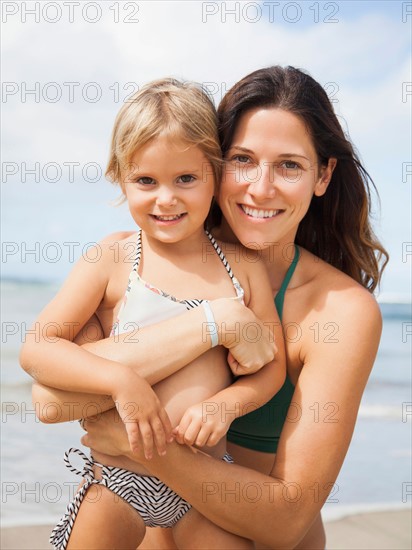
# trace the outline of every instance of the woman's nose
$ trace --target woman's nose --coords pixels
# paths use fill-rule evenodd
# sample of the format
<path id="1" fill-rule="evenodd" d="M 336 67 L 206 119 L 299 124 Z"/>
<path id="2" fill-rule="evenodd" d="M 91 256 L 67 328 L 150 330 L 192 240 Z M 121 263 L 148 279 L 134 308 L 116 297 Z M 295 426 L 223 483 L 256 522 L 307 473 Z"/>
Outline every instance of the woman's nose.
<path id="1" fill-rule="evenodd" d="M 275 180 L 275 172 L 273 168 L 269 165 L 263 166 L 258 166 L 252 180 L 251 176 L 248 192 L 255 200 L 261 200 L 270 199 L 274 197 L 276 193 Z"/>

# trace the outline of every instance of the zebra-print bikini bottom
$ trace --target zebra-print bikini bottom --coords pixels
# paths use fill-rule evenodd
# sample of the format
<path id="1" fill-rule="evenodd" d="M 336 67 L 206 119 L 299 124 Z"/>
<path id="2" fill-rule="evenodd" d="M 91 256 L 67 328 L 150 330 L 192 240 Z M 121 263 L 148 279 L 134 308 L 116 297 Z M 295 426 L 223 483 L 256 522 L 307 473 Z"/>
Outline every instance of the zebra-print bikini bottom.
<path id="1" fill-rule="evenodd" d="M 192 506 L 156 477 L 139 474 L 123 469 L 111 466 L 104 466 L 94 461 L 91 456 L 90 460 L 80 449 L 71 448 L 65 453 L 64 460 L 67 468 L 84 478 L 85 482 L 69 504 L 63 517 L 52 531 L 49 541 L 56 550 L 65 550 L 76 518 L 81 504 L 85 497 L 88 489 L 91 485 L 102 485 L 129 503 L 141 516 L 146 526 L 153 527 L 172 527 Z M 79 454 L 84 461 L 84 468 L 81 472 L 72 466 L 69 459 L 71 453 Z M 97 479 L 94 474 L 94 466 L 101 467 L 101 478 Z M 229 463 L 234 463 L 232 458 L 227 452 L 222 459 Z"/>

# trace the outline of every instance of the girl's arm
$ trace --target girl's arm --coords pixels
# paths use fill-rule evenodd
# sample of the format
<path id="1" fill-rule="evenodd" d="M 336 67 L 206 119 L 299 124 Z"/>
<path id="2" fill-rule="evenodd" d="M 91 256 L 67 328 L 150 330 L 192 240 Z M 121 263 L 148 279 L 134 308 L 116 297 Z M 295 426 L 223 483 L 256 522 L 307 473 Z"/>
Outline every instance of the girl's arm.
<path id="1" fill-rule="evenodd" d="M 79 260 L 59 292 L 41 313 L 35 323 L 36 330 L 29 333 L 20 355 L 21 364 L 25 370 L 41 383 L 58 389 L 98 394 L 111 396 L 126 427 L 132 450 L 142 443 L 149 457 L 154 442 L 159 452 L 165 452 L 166 442 L 171 436 L 171 426 L 169 418 L 149 384 L 126 365 L 94 355 L 72 342 L 80 330 L 94 312 L 100 307 L 106 306 L 108 285 L 118 275 L 117 264 L 113 262 L 110 247 L 106 244 L 98 246 L 96 251 L 99 261 L 90 263 L 85 256 Z"/>
<path id="2" fill-rule="evenodd" d="M 275 308 L 271 289 L 266 269 L 261 262 L 247 265 L 250 293 L 250 298 L 247 305 L 262 322 L 251 324 L 238 334 L 239 339 L 255 341 L 263 337 L 263 331 L 268 331 L 276 354 L 274 359 L 257 372 L 248 376 L 241 376 L 233 384 L 206 400 L 188 408 L 174 432 L 178 442 L 201 447 L 206 445 L 213 446 L 226 434 L 233 420 L 250 412 L 262 406 L 278 392 L 284 383 L 286 375 L 286 360 L 283 333 L 280 321 Z M 242 368 L 243 373 L 247 373 L 247 369 Z"/>
<path id="3" fill-rule="evenodd" d="M 313 318 L 302 323 L 302 359 L 304 366 L 297 383 L 292 403 L 293 411 L 283 429 L 274 467 L 270 476 L 235 465 L 228 465 L 175 443 L 168 446 L 167 457 L 156 457 L 150 462 L 128 452 L 123 428 L 118 424 L 106 421 L 103 416 L 99 422 L 85 424 L 90 433 L 83 437 L 82 442 L 108 454 L 125 454 L 144 463 L 145 467 L 189 502 L 210 520 L 227 530 L 269 546 L 279 548 L 294 548 L 313 522 L 331 491 L 336 495 L 339 490 L 335 482 L 350 443 L 362 394 L 376 355 L 381 331 L 381 318 L 379 309 L 374 299 L 362 289 L 341 291 L 339 296 L 328 295 L 328 311 L 315 311 L 316 319 L 319 323 L 335 322 L 338 327 L 336 342 L 314 342 L 310 328 Z"/>
<path id="4" fill-rule="evenodd" d="M 129 333 L 94 342 L 83 344 L 81 349 L 97 356 L 114 361 L 118 361 L 127 366 L 152 385 L 166 378 L 198 357 L 210 348 L 210 337 L 204 327 L 207 325 L 203 308 L 199 307 L 180 315 L 178 324 L 174 318 L 142 329 L 135 334 Z M 249 309 L 234 301 L 222 299 L 213 301 L 211 305 L 218 327 L 225 327 L 219 333 L 219 341 L 252 372 L 260 368 L 273 357 L 273 343 L 266 329 Z M 94 415 L 114 407 L 114 400 L 108 395 L 51 388 L 52 384 L 43 378 L 43 384 L 38 383 L 33 385 L 33 398 L 38 416 L 44 422 L 50 423 L 67 421 L 87 417 L 86 413 Z M 263 337 L 257 341 L 243 342 L 237 338 L 237 333 L 253 323 L 258 323 Z M 30 373 L 33 360 L 30 351 L 26 355 L 26 363 L 22 360 L 22 365 Z M 83 334 L 97 334 L 97 330 L 87 331 L 88 325 L 96 325 L 96 319 L 92 319 L 84 328 Z M 79 376 L 88 365 L 87 360 L 82 366 L 77 364 Z M 76 337 L 77 344 L 84 340 L 81 330 Z M 40 357 L 39 364 L 44 364 Z M 161 347 L 158 340 L 162 341 Z"/>

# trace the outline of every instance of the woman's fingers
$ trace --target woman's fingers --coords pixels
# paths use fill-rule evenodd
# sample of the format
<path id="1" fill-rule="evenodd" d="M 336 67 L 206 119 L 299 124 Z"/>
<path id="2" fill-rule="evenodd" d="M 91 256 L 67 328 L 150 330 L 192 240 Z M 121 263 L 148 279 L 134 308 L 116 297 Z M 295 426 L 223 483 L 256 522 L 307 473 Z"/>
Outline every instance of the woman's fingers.
<path id="1" fill-rule="evenodd" d="M 162 423 L 166 438 L 167 442 L 172 442 L 174 438 L 173 437 L 173 430 L 171 422 L 169 417 L 164 408 L 162 408 L 159 413 L 159 417 Z"/>
<path id="2" fill-rule="evenodd" d="M 167 444 L 166 439 L 166 435 L 164 427 L 162 422 L 158 416 L 152 421 L 151 426 L 154 438 L 154 444 L 160 457 L 166 454 L 166 446 Z"/>
<path id="3" fill-rule="evenodd" d="M 96 417 L 90 418 L 84 420 L 84 428 L 87 432 L 81 439 L 82 444 L 105 454 L 115 456 L 127 454 L 130 450 L 127 432 L 124 425 L 116 411 L 113 409 Z"/>

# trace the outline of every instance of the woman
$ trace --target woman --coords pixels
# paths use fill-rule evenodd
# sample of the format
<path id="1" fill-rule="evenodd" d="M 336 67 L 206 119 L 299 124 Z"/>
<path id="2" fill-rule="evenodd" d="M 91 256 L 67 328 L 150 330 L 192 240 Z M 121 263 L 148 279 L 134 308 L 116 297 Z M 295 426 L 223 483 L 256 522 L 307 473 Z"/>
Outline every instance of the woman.
<path id="1" fill-rule="evenodd" d="M 380 278 L 379 260 L 388 255 L 373 235 L 368 218 L 370 203 L 368 177 L 343 133 L 325 92 L 311 77 L 293 68 L 271 67 L 248 75 L 228 92 L 219 107 L 220 135 L 225 163 L 225 172 L 218 200 L 224 217 L 213 233 L 224 240 L 238 240 L 263 258 L 268 270 L 287 344 L 288 378 L 283 388 L 268 405 L 234 425 L 231 430 L 232 452 L 237 465 L 227 466 L 177 443 L 169 444 L 166 457 L 155 457 L 144 466 L 187 500 L 205 516 L 225 529 L 274 548 L 324 548 L 325 536 L 319 513 L 336 479 L 350 442 L 361 397 L 376 355 L 381 331 L 381 315 L 372 293 Z M 130 455 L 123 426 L 104 414 L 97 422 L 86 421 L 87 433 L 82 442 L 107 454 L 125 454 L 142 462 L 144 458 Z M 183 358 L 190 360 L 207 350 L 195 329 L 203 321 L 191 313 L 174 330 L 174 339 L 183 337 L 188 349 L 179 351 L 169 371 L 163 368 L 166 377 Z M 131 350 L 116 351 L 115 358 L 112 343 L 95 344 L 98 353 L 132 364 Z M 156 379 L 162 369 L 151 361 L 145 372 Z M 50 401 L 50 392 L 38 387 L 36 400 Z M 232 319 L 230 310 L 225 315 L 216 308 L 215 315 L 219 323 Z M 151 336 L 142 335 L 147 344 L 155 337 L 154 328 Z M 142 345 L 139 350 L 141 362 L 146 348 Z"/>

